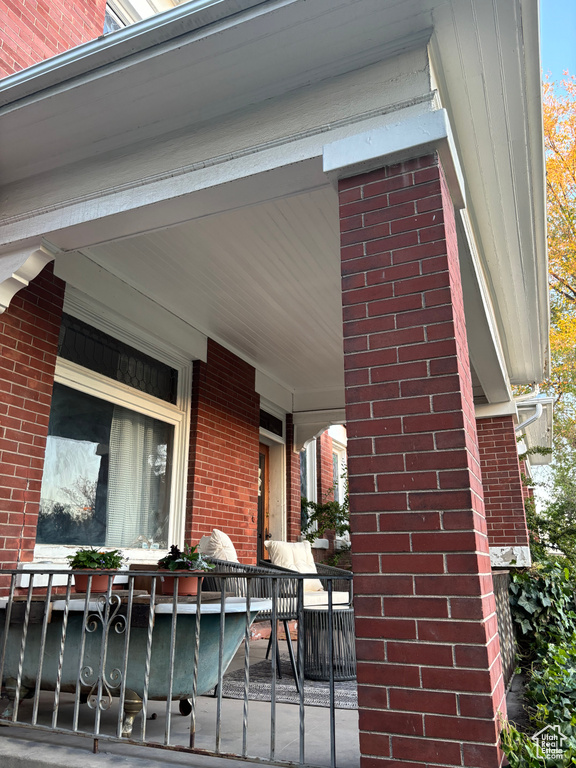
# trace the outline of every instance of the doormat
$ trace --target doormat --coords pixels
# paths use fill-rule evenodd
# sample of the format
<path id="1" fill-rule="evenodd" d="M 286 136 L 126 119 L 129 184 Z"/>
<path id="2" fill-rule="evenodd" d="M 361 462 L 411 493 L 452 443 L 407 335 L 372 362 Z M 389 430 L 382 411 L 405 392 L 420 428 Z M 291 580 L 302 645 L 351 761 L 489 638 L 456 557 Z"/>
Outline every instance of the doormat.
<path id="1" fill-rule="evenodd" d="M 250 666 L 249 687 L 248 699 L 256 701 L 271 701 L 272 677 L 272 669 L 270 660 L 265 660 Z M 297 691 L 290 663 L 288 657 L 281 653 L 281 668 L 282 678 L 276 678 L 276 703 L 300 704 L 300 697 Z M 304 702 L 305 706 L 330 707 L 330 686 L 328 681 L 317 681 L 304 679 Z M 334 682 L 335 696 L 335 708 L 340 709 L 357 709 L 357 688 L 355 680 Z M 239 699 L 244 699 L 244 670 L 240 669 L 224 675 L 222 694 L 224 698 Z"/>

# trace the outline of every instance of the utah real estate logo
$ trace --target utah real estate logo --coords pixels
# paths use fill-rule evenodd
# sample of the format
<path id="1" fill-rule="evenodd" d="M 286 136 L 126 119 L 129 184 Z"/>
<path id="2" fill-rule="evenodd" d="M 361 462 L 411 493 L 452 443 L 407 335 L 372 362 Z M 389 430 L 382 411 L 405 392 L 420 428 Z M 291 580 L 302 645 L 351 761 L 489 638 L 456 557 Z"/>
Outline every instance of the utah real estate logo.
<path id="1" fill-rule="evenodd" d="M 559 725 L 550 725 L 535 733 L 531 738 L 537 744 L 541 753 L 541 757 L 549 759 L 561 759 L 567 746 L 563 746 L 567 739 L 562 733 Z"/>

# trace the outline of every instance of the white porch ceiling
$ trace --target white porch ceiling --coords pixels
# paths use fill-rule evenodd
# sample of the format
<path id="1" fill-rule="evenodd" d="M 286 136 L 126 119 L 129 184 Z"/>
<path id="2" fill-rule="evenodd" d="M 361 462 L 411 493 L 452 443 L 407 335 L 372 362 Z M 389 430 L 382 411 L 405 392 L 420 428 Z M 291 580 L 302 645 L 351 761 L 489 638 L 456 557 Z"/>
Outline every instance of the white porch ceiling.
<path id="1" fill-rule="evenodd" d="M 338 203 L 335 191 L 329 186 L 319 190 L 195 220 L 175 227 L 83 250 L 84 255 L 210 337 L 237 351 L 289 389 L 323 389 L 343 386 L 342 322 L 341 318 Z"/>
<path id="2" fill-rule="evenodd" d="M 508 378 L 518 384 L 540 379 L 547 367 L 547 293 L 537 3 L 532 0 L 330 0 L 197 0 L 7 78 L 0 85 L 1 182 L 0 259 L 10 262 L 13 253 L 38 249 L 43 238 L 62 252 L 80 249 L 92 260 L 206 334 L 230 346 L 286 386 L 314 389 L 342 385 L 336 201 L 319 170 L 323 145 L 364 125 L 386 120 L 385 107 L 404 108 L 436 86 L 449 116 L 466 182 L 467 215 L 478 254 L 478 273 L 486 286 Z M 398 53 L 426 52 L 429 36 L 435 83 L 421 83 L 429 68 L 411 59 L 414 68 L 400 69 Z M 235 182 L 242 182 L 243 207 L 208 216 Z M 484 383 L 488 366 L 481 347 L 495 343 L 486 333 L 475 342 L 477 371 Z M 250 178 L 260 187 L 246 201 Z M 339 90 L 347 77 L 361 87 Z M 386 81 L 380 76 L 380 64 L 390 65 Z M 382 114 L 369 113 L 379 97 Z"/>

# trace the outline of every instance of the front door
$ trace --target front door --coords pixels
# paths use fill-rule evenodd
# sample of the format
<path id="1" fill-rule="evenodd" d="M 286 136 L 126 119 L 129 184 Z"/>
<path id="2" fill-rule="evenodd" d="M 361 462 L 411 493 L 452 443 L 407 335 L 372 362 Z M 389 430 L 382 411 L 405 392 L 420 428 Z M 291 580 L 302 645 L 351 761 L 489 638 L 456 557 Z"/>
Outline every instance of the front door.
<path id="1" fill-rule="evenodd" d="M 259 469 L 258 502 L 258 559 L 268 559 L 269 555 L 264 545 L 265 541 L 270 538 L 269 527 L 269 449 L 267 445 L 259 443 Z"/>

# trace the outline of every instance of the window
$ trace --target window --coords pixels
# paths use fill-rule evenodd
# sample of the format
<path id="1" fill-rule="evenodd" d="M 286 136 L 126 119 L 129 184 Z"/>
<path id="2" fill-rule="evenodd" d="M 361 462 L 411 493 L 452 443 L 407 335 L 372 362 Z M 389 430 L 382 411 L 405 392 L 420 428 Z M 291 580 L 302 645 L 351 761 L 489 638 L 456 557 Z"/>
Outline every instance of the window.
<path id="1" fill-rule="evenodd" d="M 116 31 L 125 27 L 126 25 L 120 18 L 116 12 L 107 4 L 106 6 L 105 13 L 103 33 L 105 35 Z"/>
<path id="2" fill-rule="evenodd" d="M 87 544 L 122 548 L 156 544 L 161 548 L 168 547 L 168 528 L 173 435 L 173 426 L 152 417 L 60 384 L 54 385 L 42 488 L 37 540 L 39 544 Z"/>
<path id="3" fill-rule="evenodd" d="M 332 439 L 333 484 L 334 490 L 334 499 L 341 505 L 345 504 L 347 489 L 347 456 L 346 449 L 347 439 L 345 427 L 340 425 L 330 426 L 329 432 Z M 348 549 L 350 544 L 350 536 L 347 532 L 342 536 L 336 536 L 335 549 Z"/>
<path id="4" fill-rule="evenodd" d="M 181 538 L 187 421 L 189 396 L 183 397 L 183 388 L 190 385 L 185 365 L 183 381 L 179 383 L 179 370 L 74 317 L 63 316 L 45 458 L 37 536 L 37 555 L 62 556 L 57 548 L 75 545 L 87 545 L 148 550 L 166 549 L 168 544 Z"/>

